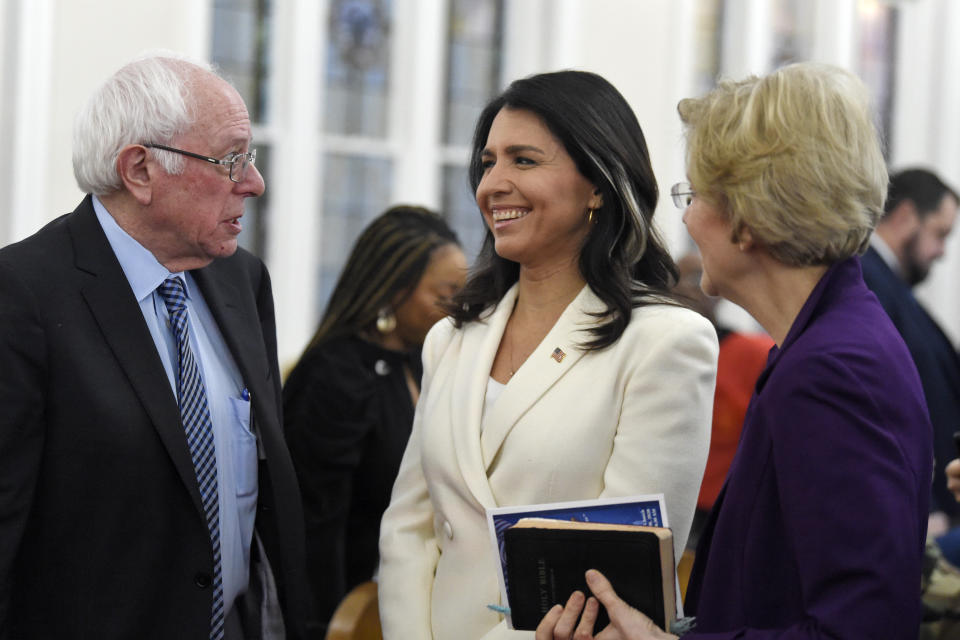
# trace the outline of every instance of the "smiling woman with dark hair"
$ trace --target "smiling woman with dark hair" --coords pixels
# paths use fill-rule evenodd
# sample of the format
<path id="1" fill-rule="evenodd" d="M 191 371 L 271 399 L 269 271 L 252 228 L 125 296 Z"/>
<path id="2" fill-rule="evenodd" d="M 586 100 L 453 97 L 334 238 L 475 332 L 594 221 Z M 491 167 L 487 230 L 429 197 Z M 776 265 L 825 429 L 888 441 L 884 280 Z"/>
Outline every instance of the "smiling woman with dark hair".
<path id="1" fill-rule="evenodd" d="M 490 551 L 484 508 L 663 492 L 678 554 L 689 530 L 707 450 L 717 351 L 716 335 L 707 319 L 680 305 L 669 292 L 676 270 L 651 222 L 658 194 L 642 130 L 627 103 L 612 85 L 595 74 L 570 71 L 538 75 L 517 81 L 484 109 L 475 132 L 470 176 L 479 209 L 488 230 L 477 266 L 451 306 L 453 319 L 438 323 L 425 341 L 423 394 L 390 505 L 381 524 L 380 607 L 386 638 L 474 639 L 516 634 L 486 605 L 498 603 L 496 561 Z"/>

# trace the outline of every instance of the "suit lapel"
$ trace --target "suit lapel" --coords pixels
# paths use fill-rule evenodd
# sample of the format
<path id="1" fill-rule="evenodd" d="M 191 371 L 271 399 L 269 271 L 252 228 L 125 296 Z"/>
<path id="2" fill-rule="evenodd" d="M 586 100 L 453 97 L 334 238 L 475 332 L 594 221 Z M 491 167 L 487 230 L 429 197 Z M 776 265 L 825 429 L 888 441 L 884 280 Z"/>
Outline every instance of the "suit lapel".
<path id="1" fill-rule="evenodd" d="M 511 314 L 516 298 L 517 289 L 515 284 L 504 296 L 490 315 L 478 321 L 467 324 L 462 330 L 459 353 L 464 357 L 458 358 L 454 374 L 453 389 L 457 392 L 451 395 L 451 422 L 457 461 L 463 476 L 472 493 L 483 506 L 488 508 L 498 506 L 484 472 L 485 466 L 481 451 L 481 427 L 486 391 L 493 362 L 508 319 Z"/>
<path id="2" fill-rule="evenodd" d="M 81 287 L 81 293 L 111 350 L 127 376 L 134 391 L 154 425 L 180 476 L 187 488 L 199 512 L 203 510 L 193 465 L 180 419 L 179 410 L 154 342 L 145 324 L 142 313 L 128 282 L 97 220 L 89 195 L 74 213 L 68 224 L 73 241 L 77 268 L 94 276 Z"/>
<path id="3" fill-rule="evenodd" d="M 251 428 L 257 436 L 259 457 L 273 460 L 285 446 L 281 433 L 276 395 L 272 387 L 273 380 L 269 377 L 274 368 L 271 364 L 265 348 L 260 326 L 252 320 L 260 317 L 254 301 L 250 295 L 250 289 L 239 286 L 236 275 L 237 269 L 226 269 L 230 258 L 214 261 L 210 266 L 190 272 L 200 289 L 224 340 L 240 372 L 243 382 L 251 395 Z"/>
<path id="4" fill-rule="evenodd" d="M 940 375 L 948 381 L 945 387 L 949 388 L 956 394 L 960 394 L 960 359 L 952 343 L 940 326 L 918 300 L 914 299 L 916 321 L 924 330 L 923 338 L 927 343 L 929 351 L 936 362 Z"/>
<path id="5" fill-rule="evenodd" d="M 875 271 L 882 274 L 885 288 L 895 296 L 903 313 L 909 313 L 909 318 L 905 317 L 899 320 L 901 326 L 910 321 L 918 325 L 916 338 L 924 340 L 927 344 L 934 345 L 930 349 L 940 366 L 943 376 L 949 378 L 949 387 L 956 389 L 960 388 L 960 382 L 957 375 L 960 370 L 960 359 L 952 343 L 940 326 L 916 297 L 913 290 L 899 275 L 895 273 L 874 248 L 870 247 L 862 259 L 863 263 L 872 262 Z"/>
<path id="6" fill-rule="evenodd" d="M 252 325 L 249 319 L 258 317 L 257 310 L 253 308 L 248 291 L 245 296 L 237 287 L 234 281 L 222 273 L 220 261 L 216 261 L 209 266 L 191 273 L 197 283 L 240 372 L 244 382 L 259 407 L 259 400 L 266 398 L 266 372 L 270 371 L 267 356 L 263 347 L 263 341 L 256 326 Z"/>
<path id="7" fill-rule="evenodd" d="M 585 352 L 578 345 L 590 339 L 590 334 L 584 331 L 597 323 L 597 319 L 588 313 L 605 310 L 602 303 L 586 285 L 574 300 L 570 303 L 551 330 L 515 374 L 494 405 L 485 423 L 481 438 L 481 451 L 484 467 L 488 474 L 506 438 L 522 417 L 535 403 L 539 402 L 547 391 L 580 360 Z M 504 330 L 502 325 L 496 339 L 498 344 Z"/>

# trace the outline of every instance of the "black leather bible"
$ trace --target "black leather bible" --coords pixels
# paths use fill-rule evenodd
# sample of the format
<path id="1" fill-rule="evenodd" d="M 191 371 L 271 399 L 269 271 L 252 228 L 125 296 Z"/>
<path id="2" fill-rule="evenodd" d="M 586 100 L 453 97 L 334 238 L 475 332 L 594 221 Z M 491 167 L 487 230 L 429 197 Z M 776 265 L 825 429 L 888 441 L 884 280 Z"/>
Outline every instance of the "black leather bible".
<path id="1" fill-rule="evenodd" d="M 514 629 L 534 630 L 548 610 L 555 604 L 564 604 L 575 589 L 590 595 L 585 578 L 587 569 L 596 569 L 607 577 L 619 597 L 651 618 L 661 628 L 666 630 L 675 618 L 675 566 L 673 558 L 672 533 L 668 528 L 542 519 L 526 517 L 504 532 L 507 592 Z M 594 630 L 599 633 L 610 621 L 602 604 Z"/>

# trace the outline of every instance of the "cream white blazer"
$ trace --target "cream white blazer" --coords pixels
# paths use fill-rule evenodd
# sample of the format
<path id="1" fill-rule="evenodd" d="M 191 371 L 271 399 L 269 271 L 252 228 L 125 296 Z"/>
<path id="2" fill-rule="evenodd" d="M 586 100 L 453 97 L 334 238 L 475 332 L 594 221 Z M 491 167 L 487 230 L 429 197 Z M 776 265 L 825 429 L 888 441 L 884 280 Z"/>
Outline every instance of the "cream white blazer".
<path id="1" fill-rule="evenodd" d="M 604 310 L 604 304 L 585 286 L 503 390 L 480 432 L 484 400 L 492 364 L 517 294 L 515 285 L 487 317 L 457 330 L 447 318 L 430 331 L 423 349 L 424 377 L 411 435 L 381 528 L 379 583 L 380 614 L 386 640 L 468 640 L 499 637 L 532 638 L 532 632 L 509 631 L 500 617 L 485 605 L 500 604 L 495 557 L 488 535 L 484 508 L 663 492 L 678 559 L 689 531 L 708 450 L 718 347 L 716 333 L 708 321 L 691 310 L 659 304 L 636 309 L 625 332 L 615 344 L 600 351 L 583 351 L 578 345 L 591 338 L 584 330 L 597 322 L 589 313 Z M 566 356 L 552 357 L 557 348 Z"/>

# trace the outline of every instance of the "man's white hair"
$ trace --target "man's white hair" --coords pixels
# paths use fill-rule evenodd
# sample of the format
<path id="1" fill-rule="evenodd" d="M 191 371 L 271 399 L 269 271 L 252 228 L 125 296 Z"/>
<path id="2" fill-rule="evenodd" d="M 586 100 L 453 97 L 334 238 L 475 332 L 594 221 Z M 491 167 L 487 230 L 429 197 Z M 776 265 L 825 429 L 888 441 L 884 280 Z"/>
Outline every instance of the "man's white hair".
<path id="1" fill-rule="evenodd" d="M 199 72 L 216 73 L 209 63 L 189 59 L 171 51 L 148 53 L 121 68 L 94 93 L 75 117 L 72 158 L 75 177 L 79 187 L 86 193 L 105 195 L 121 189 L 122 183 L 116 165 L 118 154 L 126 145 L 146 143 L 169 144 L 176 136 L 186 132 L 196 119 L 192 97 L 193 80 Z M 157 160 L 168 173 L 179 174 L 183 170 L 185 157 L 174 153 L 152 148 Z"/>

